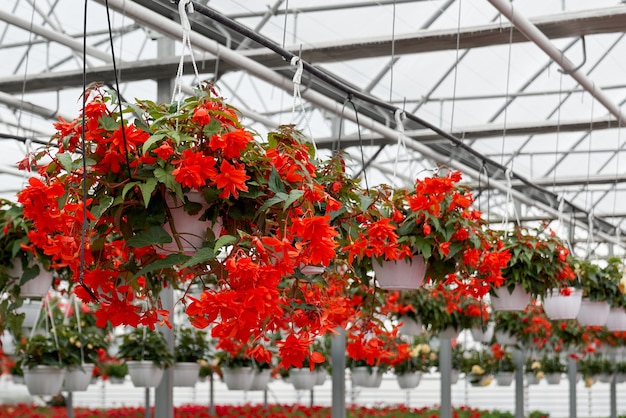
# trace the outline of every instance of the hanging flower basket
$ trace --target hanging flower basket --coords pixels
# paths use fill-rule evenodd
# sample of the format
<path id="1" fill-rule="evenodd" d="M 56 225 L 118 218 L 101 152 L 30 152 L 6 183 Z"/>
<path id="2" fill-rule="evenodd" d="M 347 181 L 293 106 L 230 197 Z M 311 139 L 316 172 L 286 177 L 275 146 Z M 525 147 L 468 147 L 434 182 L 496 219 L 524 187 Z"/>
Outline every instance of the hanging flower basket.
<path id="1" fill-rule="evenodd" d="M 198 381 L 199 373 L 201 365 L 197 362 L 176 362 L 173 367 L 173 386 L 178 387 L 194 387 Z"/>
<path id="2" fill-rule="evenodd" d="M 36 323 L 41 314 L 42 306 L 43 306 L 42 301 L 36 300 L 27 300 L 23 302 L 22 307 L 15 309 L 17 314 L 24 313 L 25 317 L 22 323 L 22 327 L 27 328 L 32 328 Z"/>
<path id="3" fill-rule="evenodd" d="M 223 380 L 229 390 L 249 390 L 253 382 L 254 378 L 254 369 L 251 367 L 238 367 L 232 368 L 226 367 L 222 368 Z"/>
<path id="4" fill-rule="evenodd" d="M 526 373 L 525 374 L 525 378 L 528 385 L 535 385 L 539 384 L 540 380 L 540 378 L 533 372 L 528 372 Z"/>
<path id="5" fill-rule="evenodd" d="M 80 368 L 75 367 L 71 368 L 66 371 L 62 389 L 69 392 L 83 391 L 87 390 L 88 387 L 91 382 L 93 370 L 95 366 L 89 363 L 87 364 L 82 364 Z"/>
<path id="6" fill-rule="evenodd" d="M 130 360 L 126 362 L 128 369 L 128 373 L 134 386 L 137 387 L 147 387 L 149 388 L 158 386 L 162 379 L 164 373 L 164 369 L 157 366 L 151 361 L 147 360 Z"/>
<path id="7" fill-rule="evenodd" d="M 57 395 L 61 390 L 65 373 L 65 369 L 60 368 L 56 366 L 51 366 L 39 365 L 29 368 L 25 368 L 24 373 L 24 377 L 25 383 L 30 394 L 34 396 L 48 396 Z"/>
<path id="8" fill-rule="evenodd" d="M 317 377 L 315 371 L 313 371 L 308 368 L 291 368 L 289 372 L 290 381 L 296 390 L 311 390 L 315 386 Z"/>
<path id="9" fill-rule="evenodd" d="M 517 336 L 512 334 L 508 332 L 500 331 L 495 331 L 495 338 L 498 343 L 502 345 L 510 345 L 508 346 L 516 345 L 518 341 Z"/>
<path id="10" fill-rule="evenodd" d="M 406 258 L 399 260 L 383 260 L 381 264 L 376 259 L 373 263 L 374 272 L 380 288 L 386 290 L 412 290 L 419 289 L 423 282 L 426 271 L 426 264 L 422 255 L 415 255 L 411 258 Z"/>
<path id="11" fill-rule="evenodd" d="M 382 382 L 382 374 L 378 372 L 378 367 L 359 367 L 361 366 L 353 368 L 351 375 L 352 377 L 352 382 L 354 386 L 359 386 L 369 388 L 375 388 L 379 387 Z"/>
<path id="12" fill-rule="evenodd" d="M 495 377 L 497 386 L 510 386 L 514 380 L 515 374 L 514 372 L 498 372 Z"/>
<path id="13" fill-rule="evenodd" d="M 479 326 L 480 327 L 471 327 L 471 334 L 474 341 L 478 342 L 489 343 L 493 338 L 494 334 L 494 330 L 495 324 L 492 322 L 488 322 L 484 328 Z"/>
<path id="14" fill-rule="evenodd" d="M 415 336 L 423 334 L 424 330 L 423 325 L 419 319 L 415 319 L 407 315 L 403 315 L 397 320 L 403 324 L 399 328 L 399 332 L 404 335 L 411 336 Z"/>
<path id="15" fill-rule="evenodd" d="M 613 308 L 610 309 L 606 324 L 607 331 L 616 332 L 621 332 L 626 331 L 626 313 L 625 309 L 621 307 Z"/>
<path id="16" fill-rule="evenodd" d="M 220 219 L 214 224 L 210 221 L 200 219 L 208 205 L 199 192 L 191 190 L 184 195 L 187 201 L 201 206 L 196 213 L 192 214 L 185 212 L 184 203 L 167 192 L 165 196 L 165 203 L 168 209 L 170 219 L 163 225 L 163 229 L 172 237 L 172 242 L 154 246 L 159 254 L 168 254 L 182 252 L 186 255 L 193 255 L 199 250 L 207 239 L 206 230 L 211 229 L 213 233 L 214 239 L 218 238 L 222 229 L 222 223 Z"/>
<path id="17" fill-rule="evenodd" d="M 610 311 L 610 306 L 608 302 L 604 301 L 590 301 L 589 299 L 583 298 L 581 302 L 581 306 L 578 314 L 576 318 L 580 325 L 585 326 L 602 326 L 606 325 Z"/>
<path id="18" fill-rule="evenodd" d="M 458 382 L 461 372 L 460 370 L 456 369 L 452 369 L 451 372 L 451 384 L 455 384 Z"/>
<path id="19" fill-rule="evenodd" d="M 326 370 L 322 369 L 316 369 L 315 372 L 316 378 L 315 385 L 318 386 L 323 386 L 326 381 L 328 374 Z"/>
<path id="20" fill-rule="evenodd" d="M 545 378 L 549 385 L 556 385 L 560 384 L 562 374 L 560 373 L 545 373 Z"/>
<path id="21" fill-rule="evenodd" d="M 253 379 L 249 389 L 251 391 L 261 391 L 266 390 L 269 383 L 271 379 L 271 369 L 264 369 L 262 370 L 256 370 L 254 374 Z"/>
<path id="22" fill-rule="evenodd" d="M 21 285 L 17 284 L 20 288 L 20 297 L 25 298 L 43 298 L 48 292 L 52 284 L 53 278 L 52 272 L 46 270 L 42 264 L 34 260 L 32 264 L 37 266 L 39 270 L 39 274 L 27 281 Z M 6 273 L 11 277 L 15 278 L 19 281 L 24 273 L 20 258 L 14 260 L 12 268 L 6 270 Z"/>
<path id="23" fill-rule="evenodd" d="M 492 307 L 495 311 L 524 311 L 530 303 L 531 298 L 531 294 L 523 289 L 522 285 L 516 284 L 511 292 L 507 287 L 503 286 L 493 289 L 492 294 L 490 299 Z"/>
<path id="24" fill-rule="evenodd" d="M 543 307 L 545 312 L 549 319 L 556 320 L 575 319 L 577 316 L 580 310 L 582 298 L 582 289 L 567 288 L 565 289 L 553 289 L 552 293 L 548 294 L 543 297 Z"/>
<path id="25" fill-rule="evenodd" d="M 410 373 L 406 373 L 401 375 L 397 375 L 396 377 L 398 384 L 401 389 L 412 389 L 417 387 L 421 381 L 422 377 L 422 372 L 414 372 Z"/>

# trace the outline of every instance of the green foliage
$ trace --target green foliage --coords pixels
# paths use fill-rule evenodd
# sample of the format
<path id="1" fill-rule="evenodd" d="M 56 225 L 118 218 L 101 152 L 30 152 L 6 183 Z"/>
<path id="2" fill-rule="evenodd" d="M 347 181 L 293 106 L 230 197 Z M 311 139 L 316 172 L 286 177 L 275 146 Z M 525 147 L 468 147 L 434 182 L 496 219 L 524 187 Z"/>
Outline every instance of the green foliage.
<path id="1" fill-rule="evenodd" d="M 167 345 L 162 333 L 156 330 L 144 327 L 134 329 L 129 333 L 125 334 L 122 338 L 122 342 L 119 347 L 118 357 L 128 360 L 151 360 L 156 366 L 165 368 L 173 365 L 174 355 L 168 351 Z"/>
<path id="2" fill-rule="evenodd" d="M 63 367 L 67 365 L 68 360 L 68 356 L 61 347 L 64 343 L 63 338 L 58 338 L 56 342 L 54 337 L 41 334 L 37 334 L 17 345 L 17 358 L 23 367 L 31 368 L 40 365 Z"/>
<path id="3" fill-rule="evenodd" d="M 210 347 L 210 343 L 206 332 L 192 328 L 185 327 L 177 330 L 176 335 L 176 341 L 174 353 L 176 362 L 196 362 L 199 360 L 208 358 Z"/>
<path id="4" fill-rule="evenodd" d="M 547 374 L 556 373 L 565 373 L 567 370 L 567 365 L 560 358 L 559 353 L 554 353 L 550 355 L 545 355 L 540 359 L 541 364 L 541 368 L 543 372 Z"/>
<path id="5" fill-rule="evenodd" d="M 583 297 L 587 298 L 592 301 L 606 301 L 613 304 L 622 296 L 619 286 L 622 277 L 623 263 L 621 259 L 613 257 L 607 260 L 607 265 L 603 267 L 588 260 L 576 260 L 574 264 L 576 274 L 578 275 L 583 291 Z"/>
<path id="6" fill-rule="evenodd" d="M 124 378 L 128 373 L 128 367 L 125 362 L 113 361 L 109 361 L 111 362 L 104 363 L 102 367 L 103 369 L 103 374 L 109 377 Z"/>

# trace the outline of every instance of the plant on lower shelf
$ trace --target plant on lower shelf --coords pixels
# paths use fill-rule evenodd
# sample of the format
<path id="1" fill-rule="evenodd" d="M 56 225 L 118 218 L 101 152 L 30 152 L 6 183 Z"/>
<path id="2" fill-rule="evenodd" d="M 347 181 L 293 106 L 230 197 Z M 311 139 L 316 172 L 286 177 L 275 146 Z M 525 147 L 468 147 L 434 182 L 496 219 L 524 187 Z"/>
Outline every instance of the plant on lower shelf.
<path id="1" fill-rule="evenodd" d="M 487 386 L 491 381 L 491 377 L 496 368 L 496 362 L 490 350 L 482 350 L 472 349 L 467 352 L 463 370 L 468 380 L 472 385 L 481 386 Z"/>
<path id="2" fill-rule="evenodd" d="M 529 356 L 526 360 L 524 364 L 524 369 L 525 373 L 529 374 L 530 373 L 534 375 L 538 380 L 544 377 L 545 373 L 542 368 L 542 364 L 541 360 L 534 356 Z"/>
<path id="3" fill-rule="evenodd" d="M 128 367 L 125 362 L 115 359 L 110 359 L 102 364 L 102 376 L 108 379 L 111 378 L 123 379 L 128 373 Z"/>
<path id="4" fill-rule="evenodd" d="M 517 368 L 515 363 L 511 352 L 502 348 L 499 344 L 495 344 L 491 346 L 491 350 L 494 358 L 495 364 L 494 368 L 495 372 L 514 372 Z"/>
<path id="5" fill-rule="evenodd" d="M 118 357 L 126 360 L 145 361 L 150 361 L 159 368 L 167 368 L 173 364 L 174 356 L 168 349 L 166 341 L 161 332 L 147 327 L 142 327 L 131 330 L 131 332 L 127 333 L 122 336 L 122 341 L 119 347 Z"/>
<path id="6" fill-rule="evenodd" d="M 176 341 L 174 351 L 175 362 L 195 362 L 208 357 L 210 348 L 210 343 L 206 332 L 194 328 L 182 327 L 176 331 Z"/>
<path id="7" fill-rule="evenodd" d="M 392 359 L 392 366 L 393 370 L 396 375 L 401 375 L 419 372 L 428 372 L 430 368 L 434 365 L 431 359 L 431 350 L 426 337 L 424 336 L 417 337 L 414 337 L 410 343 L 403 347 L 403 350 L 398 351 L 396 359 Z"/>
<path id="8" fill-rule="evenodd" d="M 542 356 L 541 360 L 541 370 L 546 374 L 552 374 L 557 373 L 561 374 L 567 372 L 567 366 L 556 352 L 552 354 L 546 354 Z"/>

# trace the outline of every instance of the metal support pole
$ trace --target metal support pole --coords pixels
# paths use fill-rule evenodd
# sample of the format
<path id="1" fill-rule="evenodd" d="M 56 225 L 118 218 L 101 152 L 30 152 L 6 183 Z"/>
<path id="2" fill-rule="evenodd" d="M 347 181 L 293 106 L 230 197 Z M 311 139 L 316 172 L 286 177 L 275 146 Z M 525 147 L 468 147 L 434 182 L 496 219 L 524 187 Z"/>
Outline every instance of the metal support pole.
<path id="1" fill-rule="evenodd" d="M 575 359 L 568 357 L 568 370 L 567 374 L 569 382 L 569 404 L 570 402 L 569 411 L 570 411 L 569 416 L 571 418 L 577 418 L 577 393 L 576 389 L 577 367 L 577 363 Z"/>
<path id="2" fill-rule="evenodd" d="M 610 386 L 610 418 L 617 418 L 617 403 L 616 380 L 616 374 L 614 373 L 611 379 Z M 616 356 L 613 352 L 610 356 L 610 359 L 615 365 L 616 361 Z"/>
<path id="3" fill-rule="evenodd" d="M 209 415 L 211 416 L 215 416 L 216 414 L 214 399 L 214 377 L 212 373 L 211 373 L 209 377 Z M 267 394 L 265 397 L 265 403 L 267 399 Z"/>
<path id="4" fill-rule="evenodd" d="M 150 389 L 151 388 L 147 387 L 145 389 L 145 405 L 144 418 L 151 418 L 150 401 Z"/>
<path id="5" fill-rule="evenodd" d="M 73 392 L 69 391 L 71 392 L 68 392 L 65 400 L 67 412 L 67 417 L 70 418 L 74 418 L 73 403 Z"/>
<path id="6" fill-rule="evenodd" d="M 155 413 L 158 418 L 174 418 L 173 393 L 173 367 L 165 369 L 163 377 L 155 392 Z M 166 78 L 157 80 L 157 102 L 167 103 L 171 100 L 172 86 L 172 78 Z M 157 39 L 157 55 L 162 58 L 174 56 L 175 50 L 174 40 L 165 37 Z M 169 320 L 173 324 L 174 295 L 172 287 L 169 287 L 162 290 L 160 295 L 163 308 L 170 311 Z M 174 335 L 173 330 L 167 327 L 161 327 L 161 331 L 166 341 L 168 350 L 172 353 L 174 352 Z"/>
<path id="7" fill-rule="evenodd" d="M 345 397 L 345 387 L 346 347 L 346 333 L 344 329 L 338 327 L 337 334 L 334 334 L 331 340 L 331 362 L 333 366 L 332 369 L 332 395 L 331 418 L 346 418 Z"/>
<path id="8" fill-rule="evenodd" d="M 313 407 L 314 405 L 314 391 L 313 387 L 310 391 L 310 406 Z"/>
<path id="9" fill-rule="evenodd" d="M 515 418 L 524 418 L 524 359 L 523 352 L 518 349 L 513 349 L 513 358 L 516 366 L 515 375 Z"/>
<path id="10" fill-rule="evenodd" d="M 451 340 L 448 338 L 440 338 L 439 359 L 439 367 L 441 375 L 441 395 L 440 418 L 452 418 L 451 389 L 451 377 L 452 359 Z"/>

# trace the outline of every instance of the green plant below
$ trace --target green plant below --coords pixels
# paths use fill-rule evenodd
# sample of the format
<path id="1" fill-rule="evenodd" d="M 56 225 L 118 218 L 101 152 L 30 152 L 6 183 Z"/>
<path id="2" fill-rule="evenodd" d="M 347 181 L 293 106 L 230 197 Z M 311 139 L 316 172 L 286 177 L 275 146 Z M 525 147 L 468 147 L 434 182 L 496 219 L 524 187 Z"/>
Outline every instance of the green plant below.
<path id="1" fill-rule="evenodd" d="M 144 328 L 137 328 L 122 337 L 122 342 L 119 347 L 118 357 L 127 360 L 137 360 L 135 361 L 147 360 L 152 361 L 156 366 L 165 368 L 172 365 L 174 358 L 173 354 L 169 352 L 166 342 L 162 334 L 158 331 L 143 327 Z"/>
<path id="2" fill-rule="evenodd" d="M 176 343 L 174 353 L 176 363 L 177 362 L 196 362 L 202 359 L 206 359 L 209 354 L 210 346 L 207 333 L 203 331 L 191 328 L 180 328 L 176 334 Z"/>

